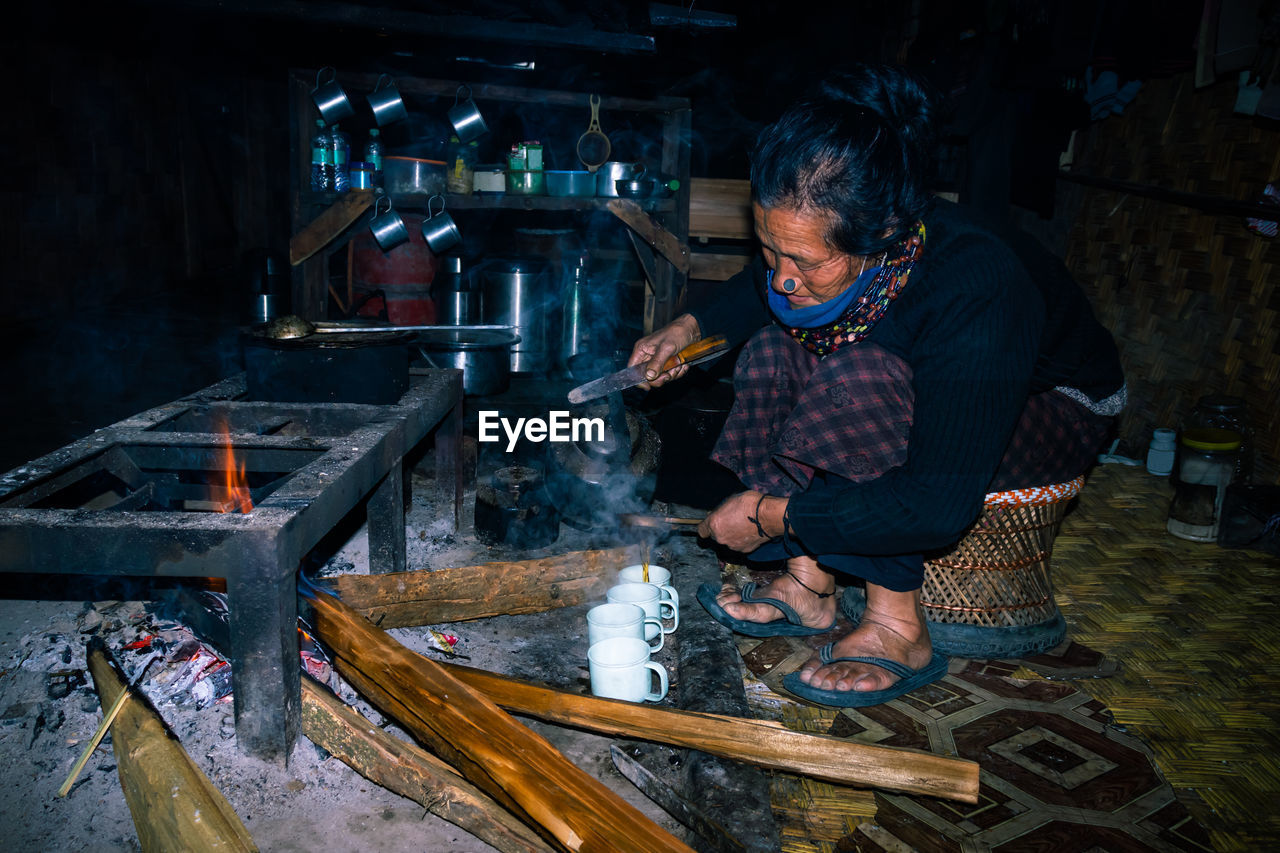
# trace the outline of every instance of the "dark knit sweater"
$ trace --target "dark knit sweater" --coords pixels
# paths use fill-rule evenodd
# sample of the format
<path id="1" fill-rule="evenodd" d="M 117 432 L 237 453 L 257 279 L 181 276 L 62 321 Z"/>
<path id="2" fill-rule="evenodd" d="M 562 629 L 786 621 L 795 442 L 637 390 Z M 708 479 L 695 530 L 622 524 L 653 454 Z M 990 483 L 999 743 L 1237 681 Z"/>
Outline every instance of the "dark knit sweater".
<path id="1" fill-rule="evenodd" d="M 1063 386 L 1079 390 L 1092 400 L 1103 400 L 1122 388 L 1123 377 L 1114 340 L 1097 320 L 1086 297 L 1060 261 L 1027 234 L 998 232 L 961 206 L 939 201 L 927 217 L 924 251 L 905 288 L 866 339 L 903 358 L 912 368 L 915 403 L 906 464 L 872 481 L 857 484 L 838 478 L 816 479 L 809 489 L 790 498 L 788 517 L 796 539 L 812 553 L 898 554 L 919 552 L 954 544 L 977 515 L 1028 395 Z M 760 260 L 689 307 L 704 336 L 723 334 L 740 343 L 773 319 L 765 303 L 765 268 Z"/>

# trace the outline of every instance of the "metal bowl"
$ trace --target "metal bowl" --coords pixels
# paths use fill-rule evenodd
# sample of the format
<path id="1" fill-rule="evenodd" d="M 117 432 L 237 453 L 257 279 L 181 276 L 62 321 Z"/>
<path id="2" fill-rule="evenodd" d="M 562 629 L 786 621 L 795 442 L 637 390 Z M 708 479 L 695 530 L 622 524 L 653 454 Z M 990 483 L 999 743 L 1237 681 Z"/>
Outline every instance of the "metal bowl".
<path id="1" fill-rule="evenodd" d="M 619 197 L 631 199 L 642 198 L 648 198 L 653 195 L 655 183 L 652 179 L 644 178 L 637 179 L 622 179 L 615 182 L 616 193 Z"/>
<path id="2" fill-rule="evenodd" d="M 556 197 L 595 197 L 595 177 L 592 173 L 585 171 L 567 171 L 547 170 L 545 174 L 546 191 L 549 196 Z"/>

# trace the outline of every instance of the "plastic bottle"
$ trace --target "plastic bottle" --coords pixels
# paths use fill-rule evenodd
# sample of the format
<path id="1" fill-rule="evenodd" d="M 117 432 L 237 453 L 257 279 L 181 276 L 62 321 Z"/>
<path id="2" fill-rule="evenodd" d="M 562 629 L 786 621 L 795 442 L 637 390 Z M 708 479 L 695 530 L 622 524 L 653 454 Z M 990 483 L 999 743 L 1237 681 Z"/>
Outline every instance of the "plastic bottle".
<path id="1" fill-rule="evenodd" d="M 458 136 L 451 136 L 448 152 L 449 160 L 447 178 L 447 192 L 470 195 L 474 189 L 474 170 L 478 157 L 478 147 L 475 141 L 465 144 L 460 142 Z"/>
<path id="2" fill-rule="evenodd" d="M 1168 428 L 1157 428 L 1153 432 L 1146 459 L 1146 467 L 1149 473 L 1158 476 L 1169 476 L 1173 472 L 1177 448 L 1176 443 L 1176 431 Z"/>
<path id="3" fill-rule="evenodd" d="M 343 194 L 349 190 L 350 141 L 348 136 L 340 130 L 339 125 L 335 124 L 331 132 L 331 149 L 333 153 L 334 181 L 333 190 Z"/>
<path id="4" fill-rule="evenodd" d="M 372 172 L 372 182 L 375 187 L 383 187 L 383 147 L 379 129 L 374 128 L 369 131 L 369 135 L 364 148 L 363 160 L 370 165 Z"/>
<path id="5" fill-rule="evenodd" d="M 322 119 L 316 119 L 317 129 L 311 140 L 311 154 L 310 190 L 318 192 L 331 190 L 333 186 L 332 177 L 332 160 L 331 141 Z"/>

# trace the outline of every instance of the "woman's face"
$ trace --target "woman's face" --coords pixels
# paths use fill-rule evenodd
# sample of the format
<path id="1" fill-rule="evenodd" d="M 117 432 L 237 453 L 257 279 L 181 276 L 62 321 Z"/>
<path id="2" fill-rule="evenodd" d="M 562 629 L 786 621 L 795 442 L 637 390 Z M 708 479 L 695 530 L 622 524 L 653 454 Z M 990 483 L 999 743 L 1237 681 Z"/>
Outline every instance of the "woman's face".
<path id="1" fill-rule="evenodd" d="M 824 236 L 828 227 L 826 218 L 815 212 L 782 207 L 765 208 L 753 202 L 755 229 L 766 262 L 775 272 L 772 282 L 773 290 L 787 298 L 792 308 L 800 308 L 826 302 L 840 294 L 851 285 L 861 271 L 863 258 L 843 253 L 830 247 Z M 793 292 L 788 293 L 782 286 L 789 278 L 797 284 Z"/>

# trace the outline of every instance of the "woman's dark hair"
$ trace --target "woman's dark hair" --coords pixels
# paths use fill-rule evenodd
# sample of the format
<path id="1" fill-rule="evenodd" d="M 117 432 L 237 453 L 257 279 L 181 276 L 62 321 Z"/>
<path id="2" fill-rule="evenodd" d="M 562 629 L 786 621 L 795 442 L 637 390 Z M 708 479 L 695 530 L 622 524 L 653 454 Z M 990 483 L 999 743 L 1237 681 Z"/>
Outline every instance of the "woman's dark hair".
<path id="1" fill-rule="evenodd" d="M 900 67 L 867 64 L 833 75 L 822 83 L 815 92 L 796 103 L 759 135 L 751 157 L 752 197 L 764 207 L 786 207 L 830 213 L 831 223 L 827 238 L 832 247 L 851 255 L 877 255 L 903 238 L 907 230 L 927 211 L 933 200 L 926 186 L 936 138 L 936 99 L 924 82 Z"/>

